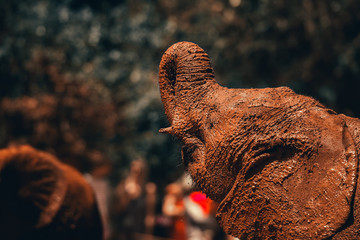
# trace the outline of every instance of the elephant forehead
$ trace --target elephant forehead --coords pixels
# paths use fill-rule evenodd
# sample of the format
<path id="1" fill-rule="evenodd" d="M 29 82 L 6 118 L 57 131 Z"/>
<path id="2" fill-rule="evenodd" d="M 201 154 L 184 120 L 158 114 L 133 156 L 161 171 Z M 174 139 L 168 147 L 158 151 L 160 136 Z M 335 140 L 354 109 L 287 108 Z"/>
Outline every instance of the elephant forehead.
<path id="1" fill-rule="evenodd" d="M 289 112 L 294 115 L 300 115 L 312 108 L 325 109 L 324 106 L 312 98 L 296 94 L 293 91 L 286 87 L 257 89 L 230 89 L 221 87 L 217 89 L 217 91 L 207 97 L 206 101 L 208 108 L 206 111 L 212 111 L 215 109 L 219 116 L 230 119 L 236 119 L 241 118 L 244 116 L 253 115 L 258 115 L 258 117 L 263 117 L 269 114 L 269 110 L 271 111 L 276 110 L 278 114 Z"/>
<path id="2" fill-rule="evenodd" d="M 272 151 L 273 148 L 287 148 L 288 152 L 293 150 L 302 154 L 310 154 L 316 150 L 320 144 L 320 135 L 325 131 L 321 124 L 317 124 L 311 113 L 297 115 L 290 111 L 286 111 L 281 108 L 260 108 L 255 110 L 251 109 L 247 112 L 236 115 L 239 118 L 231 117 L 227 117 L 225 113 L 222 117 L 215 117 L 211 116 L 219 113 L 214 112 L 209 114 L 209 118 L 217 118 L 216 123 L 209 127 L 204 124 L 200 126 L 205 126 L 203 131 L 207 154 L 206 162 L 209 167 L 217 166 L 227 170 L 230 175 L 237 175 L 257 154 L 261 154 L 261 151 Z M 210 120 L 207 120 L 208 125 Z"/>

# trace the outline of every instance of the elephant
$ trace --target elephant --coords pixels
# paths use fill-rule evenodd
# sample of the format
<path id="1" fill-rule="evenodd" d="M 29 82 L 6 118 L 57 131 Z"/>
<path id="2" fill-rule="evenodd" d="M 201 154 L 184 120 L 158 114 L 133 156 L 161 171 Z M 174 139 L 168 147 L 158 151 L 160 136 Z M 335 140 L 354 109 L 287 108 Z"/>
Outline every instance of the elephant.
<path id="1" fill-rule="evenodd" d="M 176 136 L 182 143 L 181 151 L 183 164 L 197 186 L 211 199 L 219 203 L 215 217 L 225 232 L 240 239 L 360 239 L 359 153 L 360 149 L 360 120 L 336 112 L 326 107 L 311 97 L 297 94 L 288 87 L 236 89 L 227 88 L 218 84 L 208 54 L 194 42 L 178 42 L 168 48 L 162 57 L 159 67 L 159 86 L 161 98 L 170 127 L 160 129 L 160 133 L 166 133 Z"/>
<path id="2" fill-rule="evenodd" d="M 78 239 L 102 240 L 103 236 L 102 224 L 94 193 L 92 189 L 83 176 L 75 169 L 61 162 L 52 154 L 37 150 L 30 146 L 26 145 L 5 148 L 0 150 L 0 238 L 13 240 L 52 239 L 58 240 L 69 239 L 73 240 Z"/>

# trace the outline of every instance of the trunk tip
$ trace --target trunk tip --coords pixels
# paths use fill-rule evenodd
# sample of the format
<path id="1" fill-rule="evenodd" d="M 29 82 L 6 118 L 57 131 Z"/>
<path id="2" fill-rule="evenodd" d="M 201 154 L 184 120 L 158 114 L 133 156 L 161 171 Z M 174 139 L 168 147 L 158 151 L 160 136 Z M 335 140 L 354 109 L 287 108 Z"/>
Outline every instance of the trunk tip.
<path id="1" fill-rule="evenodd" d="M 173 127 L 168 127 L 166 128 L 161 128 L 159 131 L 159 133 L 174 134 L 174 130 Z"/>

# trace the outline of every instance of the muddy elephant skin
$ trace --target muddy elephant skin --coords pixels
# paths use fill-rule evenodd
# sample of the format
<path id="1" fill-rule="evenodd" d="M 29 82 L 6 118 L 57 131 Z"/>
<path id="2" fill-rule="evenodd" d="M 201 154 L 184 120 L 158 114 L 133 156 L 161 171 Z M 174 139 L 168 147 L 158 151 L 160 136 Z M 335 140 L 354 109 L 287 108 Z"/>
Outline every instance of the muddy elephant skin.
<path id="1" fill-rule="evenodd" d="M 182 153 L 183 163 L 198 186 L 212 199 L 218 202 L 217 219 L 225 232 L 241 239 L 360 239 L 359 220 L 358 157 L 360 142 L 360 121 L 334 112 L 312 98 L 296 94 L 287 87 L 255 89 L 230 89 L 219 85 L 215 80 L 209 57 L 198 45 L 188 42 L 181 42 L 173 45 L 163 55 L 159 69 L 159 84 L 161 96 L 165 111 L 171 126 L 159 131 L 177 136 L 183 142 Z"/>
<path id="2" fill-rule="evenodd" d="M 78 171 L 71 167 L 62 163 L 52 155 L 36 150 L 29 146 L 20 146 L 18 147 L 12 147 L 0 150 L 0 239 L 23 240 L 37 239 L 44 240 L 54 239 L 56 240 L 71 239 L 69 240 L 81 239 L 102 240 L 102 226 L 97 206 L 92 188 L 90 186 Z"/>

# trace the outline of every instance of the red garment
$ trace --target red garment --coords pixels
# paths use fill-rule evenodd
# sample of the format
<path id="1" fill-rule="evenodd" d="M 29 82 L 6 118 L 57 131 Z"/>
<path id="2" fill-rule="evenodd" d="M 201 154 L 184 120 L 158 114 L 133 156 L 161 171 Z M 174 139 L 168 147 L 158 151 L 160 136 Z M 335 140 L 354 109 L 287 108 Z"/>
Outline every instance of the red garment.
<path id="1" fill-rule="evenodd" d="M 172 239 L 177 240 L 187 240 L 186 233 L 184 217 L 182 216 L 176 216 L 178 217 L 174 217 L 173 221 L 174 221 L 172 237 Z M 181 200 L 180 200 L 176 202 L 177 207 L 181 207 L 184 208 L 184 202 Z"/>
<path id="2" fill-rule="evenodd" d="M 212 200 L 206 197 L 206 195 L 204 193 L 200 192 L 196 191 L 198 192 L 192 192 L 190 195 L 190 199 L 200 205 L 200 206 L 203 210 L 205 214 L 209 214 L 211 210 L 211 208 Z"/>

